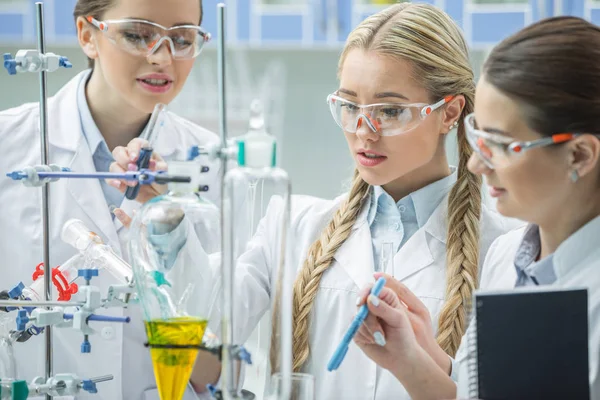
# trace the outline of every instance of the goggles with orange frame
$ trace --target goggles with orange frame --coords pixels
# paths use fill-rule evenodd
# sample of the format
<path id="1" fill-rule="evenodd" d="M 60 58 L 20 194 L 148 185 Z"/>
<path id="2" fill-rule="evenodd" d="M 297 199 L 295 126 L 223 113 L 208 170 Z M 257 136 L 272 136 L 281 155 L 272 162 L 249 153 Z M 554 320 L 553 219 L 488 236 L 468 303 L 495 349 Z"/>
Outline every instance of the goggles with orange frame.
<path id="1" fill-rule="evenodd" d="M 530 149 L 544 147 L 567 142 L 580 135 L 576 133 L 559 133 L 554 135 L 531 141 L 517 141 L 513 138 L 500 134 L 487 132 L 479 129 L 476 122 L 474 112 L 465 117 L 466 134 L 469 143 L 473 149 L 487 166 L 492 169 L 508 165 L 515 156 L 523 153 Z"/>
<path id="2" fill-rule="evenodd" d="M 455 96 L 447 96 L 443 99 L 433 104 L 417 103 L 406 104 L 396 103 L 382 103 L 366 105 L 360 105 L 343 98 L 335 94 L 331 94 L 327 98 L 331 113 L 338 126 L 348 133 L 356 133 L 364 121 L 371 130 L 378 133 L 382 136 L 393 136 L 401 134 L 414 129 L 434 111 L 450 101 Z"/>

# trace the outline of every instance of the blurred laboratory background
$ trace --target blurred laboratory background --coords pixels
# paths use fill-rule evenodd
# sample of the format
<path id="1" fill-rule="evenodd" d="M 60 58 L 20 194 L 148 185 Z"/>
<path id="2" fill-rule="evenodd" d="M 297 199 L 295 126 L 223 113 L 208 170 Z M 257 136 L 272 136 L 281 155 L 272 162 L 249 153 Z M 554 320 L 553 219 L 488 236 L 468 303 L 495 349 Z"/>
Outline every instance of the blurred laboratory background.
<path id="1" fill-rule="evenodd" d="M 224 0 L 228 7 L 228 50 L 227 83 L 229 133 L 234 136 L 245 132 L 247 124 L 249 107 L 252 99 L 259 98 L 264 102 L 270 131 L 277 136 L 280 144 L 279 164 L 291 175 L 294 192 L 330 198 L 340 194 L 348 183 L 352 169 L 352 162 L 342 133 L 332 120 L 326 102 L 326 96 L 337 88 L 337 61 L 345 39 L 352 28 L 369 15 L 397 1 L 393 0 Z M 576 15 L 596 22 L 600 21 L 600 0 L 427 0 L 445 10 L 462 28 L 471 50 L 471 59 L 477 77 L 482 63 L 492 46 L 508 35 L 541 18 L 556 15 Z M 216 43 L 214 39 L 200 56 L 184 90 L 170 107 L 175 112 L 216 132 L 218 128 Z M 62 69 L 48 76 L 48 89 L 52 95 L 74 75 L 88 66 L 77 44 L 72 13 L 76 0 L 45 0 L 47 51 L 67 56 L 75 67 L 69 70 Z M 35 0 L 0 0 L 0 54 L 28 47 L 35 48 Z M 38 80 L 27 74 L 12 76 L 0 70 L 0 111 L 39 98 Z M 216 36 L 216 0 L 203 0 L 204 10 L 203 27 Z M 451 161 L 456 161 L 454 138 L 449 137 L 448 151 Z"/>

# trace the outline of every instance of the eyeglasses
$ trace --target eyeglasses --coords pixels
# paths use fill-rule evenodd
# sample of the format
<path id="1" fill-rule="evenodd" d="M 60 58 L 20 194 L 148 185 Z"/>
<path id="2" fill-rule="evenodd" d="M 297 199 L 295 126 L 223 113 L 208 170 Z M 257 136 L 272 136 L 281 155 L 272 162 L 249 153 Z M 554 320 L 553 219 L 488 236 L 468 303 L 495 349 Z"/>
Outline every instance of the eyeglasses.
<path id="1" fill-rule="evenodd" d="M 210 39 L 211 35 L 198 26 L 194 25 L 184 25 L 167 28 L 155 23 L 143 20 L 131 19 L 99 21 L 88 15 L 87 21 L 99 29 L 110 41 L 121 49 L 136 56 L 147 57 L 155 53 L 165 41 L 169 45 L 173 59 L 193 59 L 201 53 L 203 47 Z"/>
<path id="2" fill-rule="evenodd" d="M 455 96 L 448 96 L 434 104 L 417 103 L 405 104 L 384 103 L 365 105 L 360 105 L 340 97 L 335 94 L 331 94 L 327 98 L 331 113 L 338 126 L 348 133 L 356 133 L 358 129 L 362 126 L 363 120 L 372 131 L 378 133 L 382 136 L 395 136 L 411 130 L 415 128 L 428 116 L 434 111 L 450 101 Z"/>
<path id="3" fill-rule="evenodd" d="M 525 152 L 530 149 L 543 147 L 567 142 L 580 135 L 573 133 L 561 133 L 546 137 L 537 140 L 521 142 L 504 135 L 491 133 L 484 131 L 478 129 L 474 113 L 465 116 L 466 135 L 469 143 L 473 149 L 489 168 L 502 167 L 508 165 L 514 157 Z"/>

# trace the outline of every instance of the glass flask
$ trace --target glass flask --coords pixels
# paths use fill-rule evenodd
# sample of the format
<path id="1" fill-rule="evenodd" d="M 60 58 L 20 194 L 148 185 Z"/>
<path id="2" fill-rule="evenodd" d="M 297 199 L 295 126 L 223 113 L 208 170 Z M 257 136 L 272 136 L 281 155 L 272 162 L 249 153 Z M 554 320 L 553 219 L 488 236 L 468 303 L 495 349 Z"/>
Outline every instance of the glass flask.
<path id="1" fill-rule="evenodd" d="M 291 186 L 287 173 L 276 166 L 276 139 L 266 132 L 261 102 L 255 101 L 251 107 L 250 127 L 248 133 L 237 138 L 238 150 L 238 167 L 228 171 L 225 178 L 223 196 L 224 240 L 221 315 L 221 338 L 224 350 L 222 361 L 221 383 L 224 399 L 244 398 L 238 378 L 234 359 L 228 352 L 228 345 L 243 344 L 252 356 L 252 365 L 246 366 L 244 388 L 261 398 L 268 391 L 270 378 L 273 373 L 279 373 L 284 379 L 280 399 L 287 399 L 290 392 L 292 359 L 292 295 L 294 268 L 284 268 L 288 246 L 291 199 Z M 268 216 L 270 226 L 266 229 L 275 229 L 277 242 L 272 243 L 270 280 L 270 308 L 249 338 L 234 337 L 236 318 L 244 317 L 243 306 L 236 298 L 234 271 L 239 259 L 256 233 L 262 229 L 261 224 L 264 216 Z"/>
<path id="2" fill-rule="evenodd" d="M 169 183 L 169 192 L 145 203 L 134 217 L 131 226 L 130 254 L 133 268 L 135 289 L 143 314 L 158 390 L 162 400 L 177 400 L 183 397 L 206 328 L 212 302 L 214 289 L 200 282 L 209 267 L 195 257 L 195 252 L 203 249 L 207 253 L 217 253 L 220 249 L 220 217 L 218 208 L 200 195 L 199 189 L 202 185 L 202 167 L 195 161 L 178 161 L 169 163 L 169 173 L 191 177 L 191 183 Z"/>
<path id="3" fill-rule="evenodd" d="M 0 393 L 0 399 L 11 399 L 11 383 L 17 379 L 16 372 L 16 361 L 13 348 L 14 338 L 15 338 L 11 332 L 9 326 L 14 323 L 14 318 L 2 318 L 0 321 Z M 9 396 L 5 397 L 5 392 Z"/>
<path id="4" fill-rule="evenodd" d="M 104 243 L 101 237 L 94 232 L 87 228 L 83 222 L 77 219 L 69 219 L 63 226 L 61 234 L 61 239 L 66 243 L 78 250 L 83 257 L 83 268 L 96 269 L 105 269 L 118 280 L 124 284 L 130 283 L 133 277 L 133 273 L 130 265 L 128 264 L 112 250 L 112 248 Z M 77 272 L 75 272 L 75 277 L 77 276 Z"/>

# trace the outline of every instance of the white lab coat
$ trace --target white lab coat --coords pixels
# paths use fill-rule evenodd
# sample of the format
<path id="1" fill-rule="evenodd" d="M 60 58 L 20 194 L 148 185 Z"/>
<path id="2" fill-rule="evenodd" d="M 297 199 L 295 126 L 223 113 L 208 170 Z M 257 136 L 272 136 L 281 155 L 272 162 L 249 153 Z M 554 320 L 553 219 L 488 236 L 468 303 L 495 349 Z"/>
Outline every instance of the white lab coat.
<path id="1" fill-rule="evenodd" d="M 323 275 L 312 311 L 310 336 L 311 354 L 305 370 L 316 377 L 316 400 L 335 399 L 409 399 L 408 395 L 399 382 L 388 372 L 380 368 L 352 343 L 340 368 L 335 372 L 327 372 L 327 363 L 356 313 L 356 301 L 359 290 L 373 280 L 374 266 L 371 235 L 367 219 L 367 207 L 363 207 L 349 237 L 337 252 L 333 263 Z M 269 306 L 270 279 L 279 240 L 280 226 L 277 222 L 283 206 L 281 199 L 274 197 L 246 252 L 239 258 L 235 273 L 235 307 L 234 336 L 237 343 L 243 343 L 257 324 Z M 447 202 L 446 198 L 437 208 L 426 224 L 413 235 L 394 257 L 396 277 L 418 296 L 430 310 L 435 327 L 445 297 Z M 343 196 L 332 201 L 303 196 L 293 196 L 290 239 L 291 247 L 287 267 L 300 270 L 310 245 L 316 240 L 343 200 Z M 484 206 L 481 221 L 481 261 L 496 237 L 510 230 L 506 220 Z M 216 264 L 211 274 L 201 274 L 202 291 L 209 294 L 219 272 Z M 188 257 L 177 262 L 187 262 L 195 256 L 198 264 L 209 264 L 207 259 L 202 260 L 198 248 L 188 242 Z M 211 328 L 216 332 L 220 331 L 213 323 L 218 320 L 221 310 L 217 308 L 211 316 Z M 257 393 L 259 399 L 263 393 Z"/>
<path id="2" fill-rule="evenodd" d="M 31 188 L 5 177 L 5 173 L 27 166 L 40 164 L 39 108 L 36 102 L 0 112 L 0 202 L 2 209 L 0 216 L 1 289 L 10 289 L 20 281 L 28 285 L 36 265 L 43 261 L 42 242 L 41 188 Z M 122 324 L 96 323 L 90 324 L 99 333 L 89 338 L 93 348 L 91 354 L 80 354 L 82 335 L 67 329 L 55 329 L 53 350 L 54 358 L 54 372 L 72 372 L 84 378 L 113 373 L 115 379 L 98 385 L 99 394 L 93 395 L 85 393 L 76 398 L 92 398 L 100 400 L 136 400 L 146 398 L 158 399 L 158 395 L 151 390 L 155 385 L 149 353 L 143 346 L 146 337 L 141 320 L 141 314 L 133 307 L 125 312 L 135 320 L 125 328 Z M 81 219 L 88 227 L 96 232 L 119 254 L 123 255 L 126 249 L 123 227 L 117 219 L 112 219 L 98 180 L 65 179 L 50 184 L 50 260 L 53 268 L 75 255 L 75 250 L 60 239 L 61 228 L 69 218 Z M 95 169 L 88 145 L 82 133 L 76 98 L 78 85 L 85 71 L 66 84 L 48 103 L 48 122 L 50 162 L 81 172 L 93 172 Z M 155 145 L 155 150 L 168 160 L 183 159 L 190 145 L 202 145 L 219 140 L 216 135 L 169 112 L 164 128 Z M 29 379 L 44 373 L 43 335 L 31 338 L 27 343 L 15 343 L 19 377 Z M 212 192 L 208 197 L 215 201 L 219 193 L 217 168 L 213 168 L 206 176 Z M 100 287 L 104 296 L 109 284 L 117 283 L 107 272 L 91 282 Z M 121 207 L 129 212 L 138 207 L 139 203 L 125 199 Z M 102 314 L 123 316 L 123 310 L 113 309 Z"/>
<path id="3" fill-rule="evenodd" d="M 558 279 L 552 286 L 560 288 L 580 288 L 584 287 L 588 289 L 589 360 L 590 366 L 589 373 L 591 400 L 600 400 L 600 247 L 597 242 L 600 234 L 600 217 L 597 217 L 572 235 L 558 247 L 553 256 L 554 269 Z M 509 289 L 514 288 L 517 277 L 514 261 L 517 250 L 523 238 L 525 228 L 521 228 L 499 237 L 491 246 L 483 267 L 480 287 L 480 291 Z M 458 398 L 467 398 L 469 394 L 469 358 L 475 356 L 468 342 L 469 332 L 466 332 L 456 357 L 456 362 L 458 366 L 458 374 L 452 374 L 458 385 Z M 470 325 L 469 330 L 474 328 Z"/>

